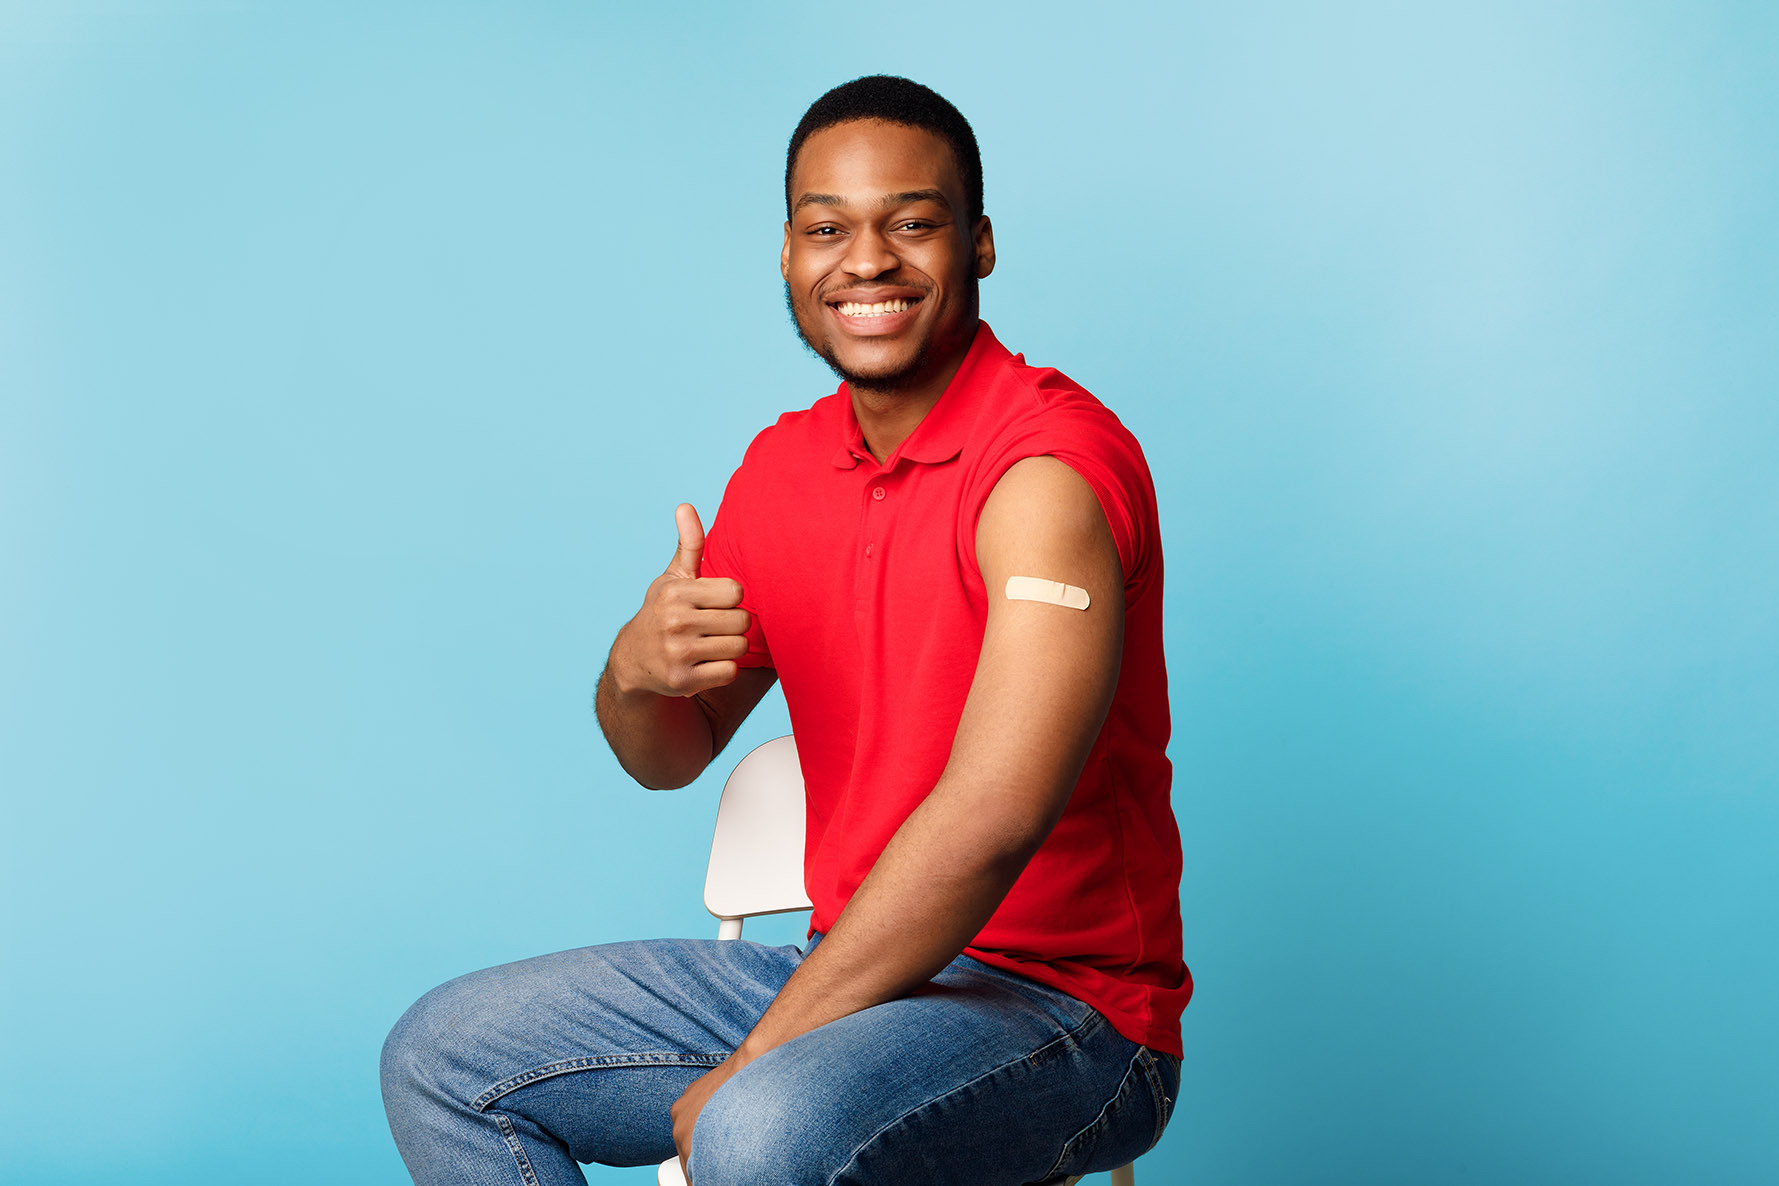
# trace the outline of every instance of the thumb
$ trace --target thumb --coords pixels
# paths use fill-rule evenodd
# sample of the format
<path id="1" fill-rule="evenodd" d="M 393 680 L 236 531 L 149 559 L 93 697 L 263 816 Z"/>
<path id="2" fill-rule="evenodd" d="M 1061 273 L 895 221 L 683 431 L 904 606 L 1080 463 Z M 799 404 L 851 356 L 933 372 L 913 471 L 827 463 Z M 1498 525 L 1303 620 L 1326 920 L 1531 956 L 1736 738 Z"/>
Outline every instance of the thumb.
<path id="1" fill-rule="evenodd" d="M 675 517 L 678 536 L 678 546 L 673 559 L 668 568 L 668 573 L 684 578 L 697 578 L 700 574 L 701 561 L 705 538 L 703 526 L 696 510 L 690 503 L 683 503 L 676 508 Z"/>

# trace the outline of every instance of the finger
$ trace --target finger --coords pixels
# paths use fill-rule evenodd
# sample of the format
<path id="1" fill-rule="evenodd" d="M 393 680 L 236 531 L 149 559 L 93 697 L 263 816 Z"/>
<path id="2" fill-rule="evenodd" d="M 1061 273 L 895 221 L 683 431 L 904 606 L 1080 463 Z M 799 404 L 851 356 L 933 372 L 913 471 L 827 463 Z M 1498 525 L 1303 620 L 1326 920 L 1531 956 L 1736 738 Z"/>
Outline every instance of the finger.
<path id="1" fill-rule="evenodd" d="M 691 667 L 689 677 L 680 685 L 679 694 L 683 697 L 689 697 L 703 691 L 732 684 L 738 678 L 739 666 L 735 661 L 723 660 L 697 663 Z"/>
<path id="2" fill-rule="evenodd" d="M 746 634 L 751 624 L 751 617 L 745 609 L 698 609 L 688 617 L 691 625 L 700 636 L 741 636 Z"/>
<path id="3" fill-rule="evenodd" d="M 723 660 L 738 660 L 747 653 L 748 641 L 744 635 L 714 635 L 684 641 L 680 654 L 681 661 L 689 667 L 708 662 Z"/>
<path id="4" fill-rule="evenodd" d="M 673 1118 L 673 1134 L 676 1154 L 682 1178 L 689 1186 L 690 1182 L 689 1167 L 690 1133 L 683 1131 L 683 1116 L 678 1113 L 679 1105 L 676 1101 L 675 1107 L 676 1113 Z"/>
<path id="5" fill-rule="evenodd" d="M 679 544 L 667 571 L 682 578 L 695 578 L 699 576 L 705 539 L 704 530 L 695 507 L 686 502 L 676 507 L 675 518 Z"/>
<path id="6" fill-rule="evenodd" d="M 730 578 L 700 578 L 687 587 L 689 604 L 698 609 L 732 609 L 740 605 L 744 592 L 740 583 Z"/>

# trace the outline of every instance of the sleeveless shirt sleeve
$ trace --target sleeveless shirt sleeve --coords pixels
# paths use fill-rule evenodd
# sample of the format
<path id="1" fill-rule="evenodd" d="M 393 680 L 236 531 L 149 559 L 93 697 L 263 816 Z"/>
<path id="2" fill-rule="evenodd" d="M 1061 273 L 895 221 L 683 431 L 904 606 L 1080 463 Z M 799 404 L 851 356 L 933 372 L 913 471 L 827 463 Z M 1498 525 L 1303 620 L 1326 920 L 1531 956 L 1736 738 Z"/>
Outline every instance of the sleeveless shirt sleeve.
<path id="1" fill-rule="evenodd" d="M 967 501 L 972 517 L 965 540 L 969 562 L 975 566 L 974 533 L 982 508 L 997 482 L 1014 464 L 1029 457 L 1052 456 L 1070 466 L 1094 490 L 1118 551 L 1127 591 L 1134 593 L 1145 582 L 1152 555 L 1156 552 L 1156 501 L 1151 475 L 1139 444 L 1114 416 L 1102 408 L 1071 408 L 1054 410 L 1020 424 L 987 451 Z"/>

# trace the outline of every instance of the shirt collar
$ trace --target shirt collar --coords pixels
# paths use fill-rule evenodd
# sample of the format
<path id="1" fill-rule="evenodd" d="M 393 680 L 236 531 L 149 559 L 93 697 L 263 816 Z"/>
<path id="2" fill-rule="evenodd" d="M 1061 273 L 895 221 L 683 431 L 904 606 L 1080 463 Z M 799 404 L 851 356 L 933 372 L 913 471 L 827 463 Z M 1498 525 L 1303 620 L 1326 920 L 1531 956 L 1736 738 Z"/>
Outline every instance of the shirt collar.
<path id="1" fill-rule="evenodd" d="M 954 459 L 961 451 L 973 419 L 972 412 L 996 365 L 1012 356 L 997 339 L 986 322 L 979 319 L 975 335 L 961 365 L 940 398 L 885 465 L 886 470 L 901 460 L 933 465 Z M 843 409 L 842 443 L 831 459 L 836 468 L 852 468 L 863 460 L 876 464 L 865 443 L 845 384 L 841 389 Z"/>

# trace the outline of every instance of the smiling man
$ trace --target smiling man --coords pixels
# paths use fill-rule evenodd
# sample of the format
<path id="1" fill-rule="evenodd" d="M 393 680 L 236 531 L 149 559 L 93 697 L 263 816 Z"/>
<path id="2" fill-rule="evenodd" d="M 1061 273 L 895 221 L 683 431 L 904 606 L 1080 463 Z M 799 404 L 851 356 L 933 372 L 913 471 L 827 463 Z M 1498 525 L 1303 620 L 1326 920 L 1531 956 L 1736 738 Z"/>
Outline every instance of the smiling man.
<path id="1" fill-rule="evenodd" d="M 814 909 L 805 949 L 729 941 L 645 941 L 578 949 L 464 976 L 427 993 L 397 1024 L 384 1048 L 383 1085 L 392 1131 L 416 1183 L 580 1183 L 576 1161 L 639 1166 L 679 1153 L 695 1185 L 790 1183 L 1037 1183 L 1118 1166 L 1158 1140 L 1178 1092 L 1181 1013 L 1192 987 L 1181 957 L 1179 836 L 1169 804 L 1168 715 L 1161 626 L 1162 554 L 1152 482 L 1138 444 L 1102 405 L 1063 375 L 1010 354 L 979 319 L 978 286 L 996 264 L 976 142 L 967 121 L 940 96 L 905 79 L 876 76 L 841 85 L 811 106 L 789 142 L 782 274 L 797 332 L 844 380 L 838 391 L 759 434 L 730 482 L 708 538 L 694 507 L 677 508 L 678 550 L 615 642 L 597 694 L 599 720 L 623 768 L 647 787 L 683 786 L 704 770 L 775 681 L 784 688 L 809 796 L 805 881 Z"/>

